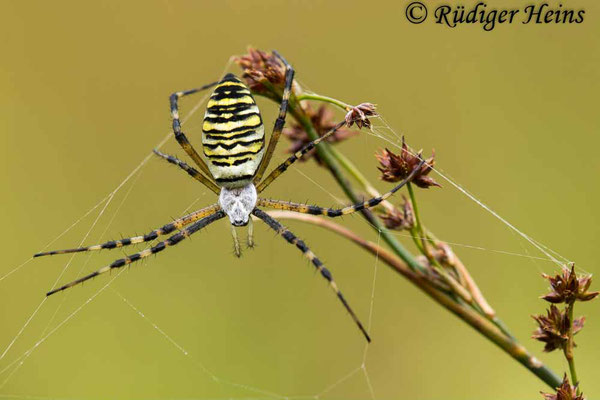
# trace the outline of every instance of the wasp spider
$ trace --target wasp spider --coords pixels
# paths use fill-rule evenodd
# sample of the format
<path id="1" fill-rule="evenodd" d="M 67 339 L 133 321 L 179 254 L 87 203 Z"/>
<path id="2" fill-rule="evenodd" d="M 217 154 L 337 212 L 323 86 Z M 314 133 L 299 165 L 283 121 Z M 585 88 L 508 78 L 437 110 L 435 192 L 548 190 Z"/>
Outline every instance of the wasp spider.
<path id="1" fill-rule="evenodd" d="M 85 247 L 37 253 L 35 257 L 50 255 L 119 248 L 133 244 L 153 241 L 160 236 L 178 232 L 150 248 L 120 259 L 90 274 L 48 292 L 47 296 L 64 290 L 113 269 L 119 268 L 160 252 L 176 244 L 214 222 L 227 216 L 232 226 L 236 255 L 241 254 L 235 227 L 248 225 L 248 246 L 253 247 L 251 214 L 264 222 L 289 243 L 295 245 L 314 266 L 326 280 L 367 340 L 370 341 L 369 335 L 339 289 L 329 271 L 302 240 L 258 207 L 290 210 L 303 213 L 337 217 L 376 206 L 397 191 L 413 177 L 401 182 L 388 193 L 361 203 L 338 209 L 324 208 L 316 206 L 261 198 L 257 196 L 293 163 L 343 126 L 345 122 L 341 122 L 323 136 L 307 145 L 273 170 L 266 178 L 262 180 L 284 126 L 294 74 L 294 69 L 282 56 L 273 52 L 285 67 L 285 85 L 277 118 L 266 150 L 264 125 L 257 105 L 248 87 L 232 74 L 227 74 L 222 80 L 194 89 L 174 93 L 170 97 L 173 132 L 177 141 L 198 167 L 199 171 L 173 156 L 154 151 L 158 156 L 179 167 L 219 196 L 217 203 L 182 217 L 144 235 L 122 239 Z M 192 146 L 181 129 L 178 107 L 178 99 L 215 86 L 208 103 L 203 123 L 202 145 L 206 163 Z"/>

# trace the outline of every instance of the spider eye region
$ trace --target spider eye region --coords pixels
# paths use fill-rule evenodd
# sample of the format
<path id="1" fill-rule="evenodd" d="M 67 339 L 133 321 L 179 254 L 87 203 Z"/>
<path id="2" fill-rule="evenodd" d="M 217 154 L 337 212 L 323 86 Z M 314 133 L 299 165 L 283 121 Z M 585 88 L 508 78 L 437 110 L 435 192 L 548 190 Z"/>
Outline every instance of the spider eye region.
<path id="1" fill-rule="evenodd" d="M 250 215 L 257 203 L 257 192 L 254 184 L 251 183 L 240 188 L 229 189 L 224 187 L 221 190 L 219 197 L 219 204 L 228 216 L 232 225 L 237 226 L 244 226 L 248 224 Z"/>

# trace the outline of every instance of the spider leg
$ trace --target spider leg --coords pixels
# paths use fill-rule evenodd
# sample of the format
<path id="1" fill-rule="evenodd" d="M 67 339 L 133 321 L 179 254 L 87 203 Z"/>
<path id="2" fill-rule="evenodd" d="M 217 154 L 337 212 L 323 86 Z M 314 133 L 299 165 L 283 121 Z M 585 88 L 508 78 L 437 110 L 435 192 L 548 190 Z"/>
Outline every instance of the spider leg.
<path id="1" fill-rule="evenodd" d="M 216 194 L 219 195 L 220 193 L 220 188 L 213 182 L 198 171 L 184 162 L 180 160 L 174 156 L 165 154 L 161 152 L 154 148 L 154 153 L 168 162 L 175 165 L 179 166 L 182 170 L 186 171 L 189 175 L 200 182 Z"/>
<path id="2" fill-rule="evenodd" d="M 292 85 L 295 72 L 293 68 L 277 51 L 273 50 L 273 54 L 285 65 L 285 84 L 278 116 L 275 122 L 274 126 L 267 149 L 256 174 L 253 181 L 256 185 L 261 180 L 264 173 L 270 162 L 284 126 L 288 107 L 289 98 L 291 94 Z"/>
<path id="3" fill-rule="evenodd" d="M 206 175 L 210 177 L 211 175 L 207 165 L 202 159 L 195 149 L 194 149 L 181 129 L 181 125 L 179 117 L 178 102 L 179 98 L 196 93 L 215 86 L 218 82 L 214 82 L 198 88 L 173 93 L 170 97 L 170 105 L 172 120 L 172 127 L 176 140 L 180 145 Z"/>
<path id="4" fill-rule="evenodd" d="M 295 153 L 274 169 L 257 187 L 257 192 L 260 193 L 282 174 L 295 162 L 311 150 L 322 141 L 326 139 L 346 124 L 345 120 L 340 122 L 326 133 L 322 136 L 314 140 L 306 145 L 300 150 Z"/>
<path id="5" fill-rule="evenodd" d="M 47 293 L 48 296 L 76 285 L 113 269 L 119 268 L 137 261 L 159 252 L 168 247 L 176 245 L 184 239 L 215 221 L 221 219 L 226 215 L 224 211 L 220 210 L 203 218 L 181 231 L 165 240 L 150 248 L 134 254 L 126 256 L 125 258 L 119 259 L 108 265 L 94 272 L 69 283 L 58 288 L 52 290 Z"/>
<path id="6" fill-rule="evenodd" d="M 391 190 L 380 196 L 372 198 L 366 201 L 338 209 L 326 208 L 317 206 L 271 199 L 258 198 L 257 205 L 259 206 L 291 211 L 308 214 L 317 215 L 324 215 L 330 217 L 337 217 L 377 206 L 383 201 L 387 199 L 413 179 L 416 174 L 421 168 L 425 161 L 422 160 L 418 166 L 414 169 L 408 177 Z"/>
<path id="7" fill-rule="evenodd" d="M 234 252 L 237 258 L 241 257 L 241 249 L 237 233 L 235 226 L 231 224 L 231 229 L 234 245 Z"/>
<path id="8" fill-rule="evenodd" d="M 221 208 L 218 204 L 215 204 L 194 212 L 177 219 L 172 222 L 150 232 L 142 236 L 138 236 L 117 240 L 108 241 L 102 244 L 94 245 L 85 247 L 45 252 L 35 254 L 34 257 L 37 257 L 50 255 L 83 252 L 105 249 L 110 249 L 119 248 L 133 244 L 147 242 L 155 240 L 158 236 L 165 235 L 190 224 L 198 220 L 216 212 Z"/>
<path id="9" fill-rule="evenodd" d="M 254 242 L 253 231 L 254 231 L 253 226 L 253 222 L 252 218 L 249 218 L 248 224 L 247 237 L 247 247 L 250 248 L 254 248 L 255 244 Z"/>
<path id="10" fill-rule="evenodd" d="M 360 321 L 338 288 L 330 272 L 307 246 L 304 242 L 273 218 L 260 209 L 256 208 L 252 211 L 254 215 L 259 218 L 291 244 L 294 244 L 297 248 L 301 250 L 305 257 L 309 259 L 315 267 L 328 282 L 330 287 L 336 294 L 339 299 L 369 343 L 371 339 Z"/>

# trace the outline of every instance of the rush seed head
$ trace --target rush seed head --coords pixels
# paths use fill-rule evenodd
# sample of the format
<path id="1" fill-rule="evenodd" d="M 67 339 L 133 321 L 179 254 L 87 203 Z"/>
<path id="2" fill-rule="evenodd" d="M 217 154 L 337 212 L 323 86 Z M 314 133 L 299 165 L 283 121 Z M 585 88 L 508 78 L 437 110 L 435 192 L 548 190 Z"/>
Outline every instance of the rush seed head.
<path id="1" fill-rule="evenodd" d="M 533 333 L 532 338 L 545 343 L 544 352 L 550 352 L 556 349 L 564 349 L 567 344 L 569 333 L 570 321 L 567 312 L 561 310 L 552 304 L 546 315 L 532 315 L 539 327 Z M 584 316 L 573 320 L 573 334 L 577 333 L 583 328 L 585 319 Z"/>
<path id="2" fill-rule="evenodd" d="M 387 210 L 384 215 L 383 213 L 380 217 L 383 221 L 386 228 L 394 230 L 409 230 L 413 228 L 415 224 L 414 215 L 414 211 L 410 202 L 405 198 L 407 197 L 403 196 L 403 203 L 399 209 L 395 207 L 391 210 Z"/>
<path id="3" fill-rule="evenodd" d="M 551 303 L 571 303 L 575 301 L 588 301 L 594 299 L 599 293 L 598 291 L 590 292 L 588 290 L 591 284 L 592 275 L 586 275 L 579 277 L 575 274 L 574 264 L 569 268 L 563 267 L 561 273 L 554 276 L 543 274 L 542 276 L 550 282 L 551 292 L 541 297 L 543 299 Z"/>
<path id="4" fill-rule="evenodd" d="M 541 393 L 545 400 L 585 400 L 583 393 L 577 394 L 578 389 L 578 385 L 571 385 L 568 378 L 566 373 L 565 373 L 562 384 L 557 388 L 555 394 L 550 394 L 542 392 Z"/>
<path id="5" fill-rule="evenodd" d="M 371 123 L 368 117 L 374 117 L 378 116 L 375 105 L 371 103 L 362 103 L 358 105 L 351 108 L 345 116 L 346 123 L 350 128 L 354 123 L 360 130 L 363 126 L 371 129 Z"/>
<path id="6" fill-rule="evenodd" d="M 401 152 L 399 156 L 388 149 L 383 150 L 375 155 L 381 166 L 377 168 L 382 172 L 381 179 L 388 182 L 398 182 L 406 178 L 423 160 L 421 152 L 414 154 L 410 152 L 403 137 L 402 142 Z M 428 159 L 420 166 L 420 170 L 414 177 L 412 181 L 416 186 L 423 188 L 428 188 L 432 186 L 442 187 L 432 178 L 427 176 L 431 171 L 435 163 L 434 159 L 435 155 L 432 150 L 432 156 Z"/>
<path id="7" fill-rule="evenodd" d="M 256 93 L 264 93 L 269 90 L 264 86 L 267 83 L 273 86 L 279 87 L 282 91 L 285 83 L 285 67 L 281 61 L 274 54 L 249 47 L 248 48 L 248 53 L 244 55 L 235 57 L 234 60 L 243 70 L 243 77 L 252 91 Z"/>

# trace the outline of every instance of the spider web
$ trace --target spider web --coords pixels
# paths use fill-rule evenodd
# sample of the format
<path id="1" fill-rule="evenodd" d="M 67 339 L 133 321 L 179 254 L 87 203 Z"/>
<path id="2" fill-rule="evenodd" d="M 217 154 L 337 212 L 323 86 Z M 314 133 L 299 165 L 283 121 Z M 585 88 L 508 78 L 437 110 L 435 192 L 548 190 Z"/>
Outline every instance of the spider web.
<path id="1" fill-rule="evenodd" d="M 25 319 L 12 339 L 0 348 L 0 398 L 31 399 L 59 399 L 55 396 L 49 397 L 25 394 L 3 393 L 6 386 L 27 362 L 34 353 L 66 325 L 70 323 L 101 294 L 106 292 L 116 296 L 131 313 L 144 321 L 151 332 L 162 337 L 165 344 L 181 354 L 205 376 L 220 385 L 246 393 L 246 397 L 232 397 L 238 399 L 250 398 L 299 399 L 324 399 L 329 397 L 333 390 L 360 376 L 371 398 L 375 400 L 377 392 L 368 368 L 369 345 L 364 345 L 358 365 L 354 365 L 329 384 L 314 393 L 306 395 L 284 394 L 245 383 L 228 380 L 212 370 L 207 364 L 200 361 L 197 355 L 188 350 L 186 345 L 169 332 L 168 328 L 162 327 L 152 318 L 151 313 L 143 310 L 125 294 L 111 286 L 121 276 L 125 269 L 121 269 L 63 318 L 58 318 L 59 311 L 67 301 L 70 292 L 67 291 L 38 337 L 28 344 L 25 351 L 15 352 L 14 345 L 21 341 L 40 311 L 48 304 L 46 296 Z M 535 249 L 540 255 L 531 255 L 525 246 L 522 253 L 448 241 L 453 246 L 517 257 L 527 258 L 535 262 L 543 261 L 561 265 L 569 260 L 525 233 L 501 216 L 458 183 L 446 172 L 437 167 L 433 169 L 437 175 L 472 202 L 499 221 L 517 236 Z M 42 250 L 48 248 L 87 218 L 98 212 L 78 244 L 84 245 L 119 193 L 129 184 L 128 188 L 101 233 L 98 242 L 104 237 L 134 188 L 145 167 L 152 156 L 151 151 L 115 188 L 83 215 L 47 244 Z M 372 130 L 368 132 L 369 136 L 381 141 L 387 146 L 399 149 L 401 144 L 401 138 L 381 116 Z M 376 306 L 376 294 L 380 255 L 376 254 L 373 264 L 368 310 L 367 329 L 371 332 Z M 296 173 L 324 192 L 338 204 L 346 203 L 321 184 L 303 172 L 301 166 L 295 165 L 291 169 Z M 0 276 L 0 285 L 13 276 L 23 270 L 32 261 L 31 257 Z M 72 255 L 63 266 L 51 287 L 55 287 L 59 283 L 76 255 Z M 197 112 L 206 100 L 208 94 L 196 104 L 183 120 L 184 124 Z M 173 136 L 170 130 L 155 147 L 160 148 Z M 78 272 L 79 277 L 94 253 L 89 253 Z M 381 244 L 381 232 L 377 232 L 377 244 Z M 399 232 L 392 232 L 396 235 L 410 237 L 410 235 Z M 182 213 L 191 208 L 200 198 L 191 203 Z M 275 156 L 274 161 L 283 161 L 283 156 Z M 231 60 L 225 69 L 229 68 Z"/>

